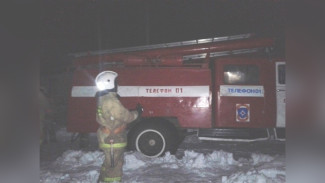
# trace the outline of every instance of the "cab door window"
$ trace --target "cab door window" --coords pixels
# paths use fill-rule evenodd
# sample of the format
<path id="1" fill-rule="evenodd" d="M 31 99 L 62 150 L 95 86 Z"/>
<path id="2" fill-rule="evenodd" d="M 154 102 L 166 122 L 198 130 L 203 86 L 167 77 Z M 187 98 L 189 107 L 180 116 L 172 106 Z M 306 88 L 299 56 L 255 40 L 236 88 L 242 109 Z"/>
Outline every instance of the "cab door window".
<path id="1" fill-rule="evenodd" d="M 279 64 L 278 67 L 278 84 L 284 85 L 285 83 L 285 64 Z"/>

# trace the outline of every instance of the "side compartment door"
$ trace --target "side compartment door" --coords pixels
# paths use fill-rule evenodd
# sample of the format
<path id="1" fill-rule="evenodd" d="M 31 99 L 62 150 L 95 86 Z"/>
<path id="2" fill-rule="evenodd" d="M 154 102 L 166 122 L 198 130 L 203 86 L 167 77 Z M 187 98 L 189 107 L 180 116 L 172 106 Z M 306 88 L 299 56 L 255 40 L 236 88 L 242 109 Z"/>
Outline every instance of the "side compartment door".
<path id="1" fill-rule="evenodd" d="M 286 91 L 285 82 L 285 62 L 276 62 L 275 67 L 276 65 L 276 100 L 277 112 L 276 127 L 285 127 L 285 117 L 286 113 L 285 108 Z"/>
<path id="2" fill-rule="evenodd" d="M 264 59 L 242 58 L 225 58 L 216 61 L 215 72 L 215 90 L 217 93 L 214 101 L 216 105 L 215 109 L 216 117 L 216 121 L 215 126 L 221 128 L 266 128 L 275 126 L 275 95 L 274 91 L 275 85 L 275 77 L 274 79 L 275 71 L 270 68 L 274 68 L 274 62 L 273 64 L 268 60 Z"/>

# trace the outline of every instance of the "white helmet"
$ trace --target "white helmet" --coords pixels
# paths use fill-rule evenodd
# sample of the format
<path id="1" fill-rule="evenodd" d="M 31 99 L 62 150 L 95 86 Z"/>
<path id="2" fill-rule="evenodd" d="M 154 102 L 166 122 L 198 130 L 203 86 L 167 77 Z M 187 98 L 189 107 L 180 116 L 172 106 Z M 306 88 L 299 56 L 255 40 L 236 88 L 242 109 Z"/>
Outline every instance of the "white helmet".
<path id="1" fill-rule="evenodd" d="M 97 88 L 101 91 L 110 89 L 114 89 L 115 87 L 115 80 L 118 75 L 116 72 L 110 71 L 103 71 L 97 75 L 96 80 L 95 78 Z"/>

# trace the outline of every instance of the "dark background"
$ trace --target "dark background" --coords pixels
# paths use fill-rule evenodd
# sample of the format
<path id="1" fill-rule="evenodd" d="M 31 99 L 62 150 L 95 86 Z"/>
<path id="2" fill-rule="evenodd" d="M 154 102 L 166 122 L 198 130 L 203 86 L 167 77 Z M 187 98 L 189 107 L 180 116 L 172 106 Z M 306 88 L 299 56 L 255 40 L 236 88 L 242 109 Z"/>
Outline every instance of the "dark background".
<path id="1" fill-rule="evenodd" d="M 106 1 L 93 0 L 89 1 L 81 0 L 59 1 L 52 1 L 48 0 L 43 2 L 41 6 L 41 39 L 40 72 L 41 76 L 46 76 L 63 72 L 70 63 L 69 53 L 83 52 L 93 50 L 118 48 L 142 45 L 164 43 L 223 36 L 247 33 L 254 33 L 260 36 L 272 37 L 276 39 L 276 48 L 280 54 L 284 55 L 284 25 L 285 19 L 283 3 L 272 1 L 245 0 L 239 1 L 190 1 L 186 0 L 176 1 Z"/>
<path id="2" fill-rule="evenodd" d="M 66 54 L 91 50 L 106 49 L 140 45 L 189 40 L 250 32 L 273 37 L 277 40 L 277 50 L 283 57 L 285 44 L 288 73 L 288 108 L 287 135 L 287 155 L 288 168 L 287 182 L 318 182 L 322 182 L 324 178 L 324 133 L 324 117 L 316 120 L 313 114 L 306 113 L 306 109 L 311 109 L 317 105 L 322 106 L 324 102 L 324 90 L 318 89 L 325 84 L 324 69 L 324 9 L 323 2 L 317 3 L 285 0 L 288 7 L 284 8 L 284 1 L 272 0 L 245 0 L 235 1 L 227 0 L 206 1 L 202 0 L 194 1 L 166 1 L 162 2 L 109 0 L 101 1 L 69 0 L 43 0 L 40 4 L 23 0 L 12 0 L 10 6 L 2 6 L 0 11 L 1 61 L 5 62 L 1 67 L 1 77 L 5 82 L 2 86 L 2 118 L 1 130 L 8 133 L 1 133 L 8 145 L 1 143 L 1 152 L 6 154 L 0 157 L 7 160 L 12 166 L 2 161 L 0 168 L 10 178 L 21 178 L 22 181 L 8 181 L 3 177 L 4 182 L 39 182 L 39 163 L 32 163 L 39 161 L 38 151 L 39 141 L 36 115 L 30 120 L 31 110 L 37 110 L 37 105 L 31 106 L 32 92 L 37 94 L 39 81 L 45 80 L 55 83 L 65 82 L 64 78 L 69 78 L 70 73 L 66 73 L 65 69 L 70 62 Z M 57 113 L 66 111 L 63 105 L 66 101 L 54 100 L 63 106 Z M 324 107 L 315 112 L 320 116 L 324 114 Z M 63 89 L 52 87 L 52 95 Z M 294 128 L 298 122 L 309 127 Z M 299 113 L 293 107 L 298 107 L 302 109 Z M 28 181 L 32 175 L 36 181 Z M 38 60 L 41 65 L 40 70 L 36 63 Z M 12 117 L 19 118 L 13 123 Z M 29 89 L 29 80 L 33 86 Z M 305 93 L 298 90 L 303 88 Z M 317 91 L 316 95 L 310 91 Z M 286 26 L 286 35 L 283 33 Z M 315 140 L 318 135 L 322 137 Z"/>

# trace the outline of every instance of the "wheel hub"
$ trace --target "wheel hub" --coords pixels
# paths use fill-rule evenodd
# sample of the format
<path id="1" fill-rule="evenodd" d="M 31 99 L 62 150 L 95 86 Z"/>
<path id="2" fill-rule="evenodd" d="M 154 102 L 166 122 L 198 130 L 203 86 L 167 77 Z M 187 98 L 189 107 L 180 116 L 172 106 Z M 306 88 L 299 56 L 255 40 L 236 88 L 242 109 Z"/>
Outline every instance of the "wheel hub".
<path id="1" fill-rule="evenodd" d="M 149 145 L 152 146 L 153 146 L 157 143 L 156 142 L 154 139 L 150 139 L 149 141 Z"/>

